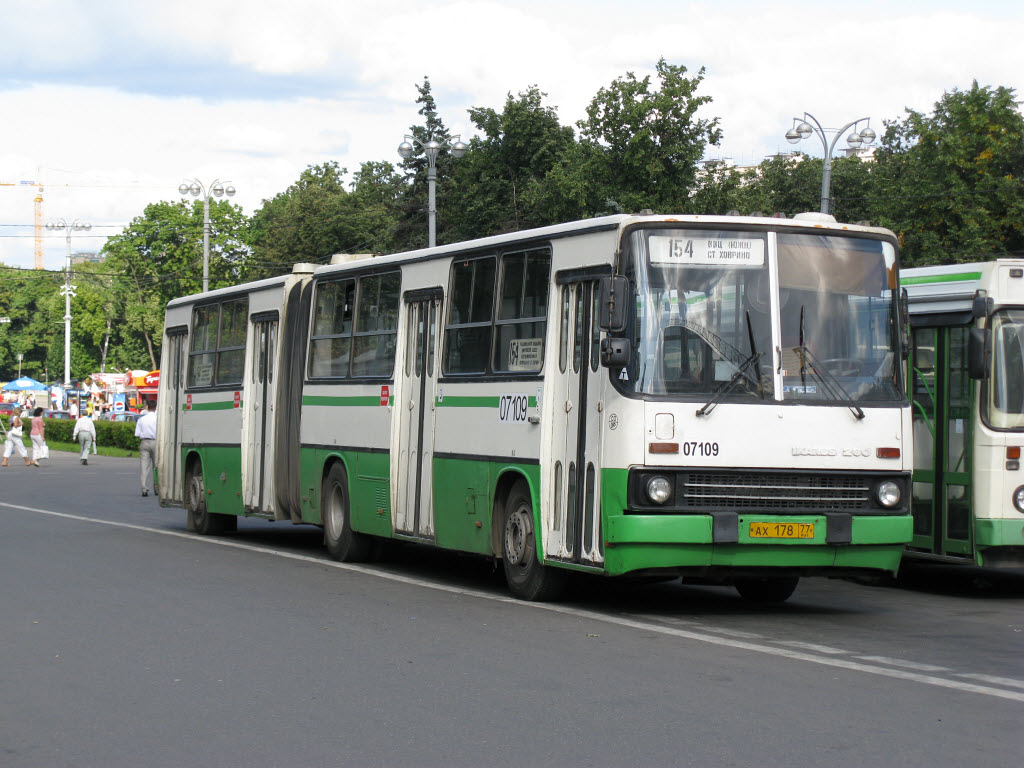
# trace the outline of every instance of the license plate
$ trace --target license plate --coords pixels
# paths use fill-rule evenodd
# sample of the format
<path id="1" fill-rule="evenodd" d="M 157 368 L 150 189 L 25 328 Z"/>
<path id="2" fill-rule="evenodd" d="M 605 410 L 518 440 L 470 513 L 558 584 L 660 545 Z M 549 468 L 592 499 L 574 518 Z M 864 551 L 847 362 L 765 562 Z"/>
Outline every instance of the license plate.
<path id="1" fill-rule="evenodd" d="M 749 538 L 803 539 L 813 539 L 815 525 L 811 523 L 756 522 L 750 522 L 749 527 Z"/>

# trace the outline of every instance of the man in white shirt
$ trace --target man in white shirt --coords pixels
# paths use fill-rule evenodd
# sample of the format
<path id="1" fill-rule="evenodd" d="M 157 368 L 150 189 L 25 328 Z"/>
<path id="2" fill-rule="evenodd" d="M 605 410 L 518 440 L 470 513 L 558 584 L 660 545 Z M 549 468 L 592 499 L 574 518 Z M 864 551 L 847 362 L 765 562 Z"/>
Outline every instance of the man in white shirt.
<path id="1" fill-rule="evenodd" d="M 76 422 L 73 433 L 73 439 L 78 441 L 80 446 L 80 463 L 87 466 L 87 460 L 91 449 L 96 439 L 96 430 L 92 418 L 86 415 L 82 415 Z"/>
<path id="2" fill-rule="evenodd" d="M 157 425 L 156 402 L 151 400 L 147 402 L 147 411 L 136 423 L 135 435 L 140 438 L 141 482 L 141 496 L 146 497 L 153 488 L 153 475 L 156 462 L 156 429 Z"/>

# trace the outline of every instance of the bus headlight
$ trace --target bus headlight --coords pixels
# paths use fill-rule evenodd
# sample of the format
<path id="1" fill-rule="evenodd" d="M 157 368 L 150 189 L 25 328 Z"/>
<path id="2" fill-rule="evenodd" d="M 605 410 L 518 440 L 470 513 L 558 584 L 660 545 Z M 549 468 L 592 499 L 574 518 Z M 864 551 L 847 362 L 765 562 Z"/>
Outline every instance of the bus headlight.
<path id="1" fill-rule="evenodd" d="M 646 493 L 648 497 L 653 503 L 661 505 L 666 503 L 672 497 L 672 484 L 665 476 L 654 476 L 648 479 L 646 487 Z"/>
<path id="2" fill-rule="evenodd" d="M 1024 486 L 1019 486 L 1013 493 L 1012 498 L 1012 502 L 1017 511 L 1024 513 Z"/>
<path id="3" fill-rule="evenodd" d="M 896 506 L 900 502 L 901 496 L 901 491 L 900 487 L 897 483 L 890 480 L 886 480 L 879 483 L 876 489 L 876 499 L 881 506 L 889 508 Z"/>

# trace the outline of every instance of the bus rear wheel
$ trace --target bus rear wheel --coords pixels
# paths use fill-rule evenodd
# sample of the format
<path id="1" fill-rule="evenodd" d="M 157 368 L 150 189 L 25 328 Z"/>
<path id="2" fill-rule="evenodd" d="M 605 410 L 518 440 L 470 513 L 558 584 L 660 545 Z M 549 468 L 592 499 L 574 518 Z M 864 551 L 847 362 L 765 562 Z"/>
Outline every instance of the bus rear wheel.
<path id="1" fill-rule="evenodd" d="M 557 598 L 564 588 L 566 573 L 541 564 L 538 557 L 531 496 L 525 483 L 519 482 L 512 489 L 506 501 L 503 537 L 503 565 L 507 583 L 512 594 L 522 599 L 532 601 L 548 601 Z"/>
<path id="2" fill-rule="evenodd" d="M 776 577 L 774 578 L 749 578 L 737 579 L 734 586 L 743 599 L 751 602 L 774 603 L 783 603 L 794 593 L 799 581 L 799 577 Z"/>
<path id="3" fill-rule="evenodd" d="M 332 558 L 344 562 L 363 562 L 371 558 L 373 551 L 373 542 L 370 537 L 353 531 L 351 525 L 349 496 L 345 468 L 339 463 L 334 463 L 324 481 L 321 496 L 321 507 L 325 546 Z"/>
<path id="4" fill-rule="evenodd" d="M 187 472 L 185 482 L 185 498 L 187 513 L 187 529 L 205 535 L 216 535 L 235 530 L 237 525 L 237 518 L 233 516 L 211 513 L 207 510 L 205 489 L 201 464 L 193 461 Z"/>

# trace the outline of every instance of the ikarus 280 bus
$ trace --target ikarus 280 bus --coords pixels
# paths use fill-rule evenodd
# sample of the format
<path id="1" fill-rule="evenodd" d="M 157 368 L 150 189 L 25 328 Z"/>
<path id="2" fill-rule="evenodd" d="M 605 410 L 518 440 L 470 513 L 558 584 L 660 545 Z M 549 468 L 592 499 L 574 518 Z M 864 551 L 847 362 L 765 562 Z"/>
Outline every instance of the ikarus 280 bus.
<path id="1" fill-rule="evenodd" d="M 801 576 L 895 572 L 910 535 L 910 410 L 904 386 L 896 240 L 887 230 L 839 224 L 811 213 L 794 219 L 642 215 L 605 217 L 388 256 L 351 259 L 291 275 L 175 300 L 167 308 L 160 396 L 161 501 L 187 507 L 190 527 L 206 534 L 223 530 L 245 515 L 322 526 L 328 552 L 344 561 L 369 558 L 381 538 L 411 541 L 500 559 L 513 594 L 528 599 L 553 598 L 569 570 L 600 574 L 671 576 L 735 586 L 747 599 L 785 600 Z"/>
<path id="2" fill-rule="evenodd" d="M 908 378 L 913 408 L 915 456 L 912 499 L 914 535 L 906 556 L 999 568 L 1024 568 L 1024 474 L 1021 470 L 1021 448 L 1024 443 L 1024 259 L 1002 259 L 989 262 L 905 269 L 899 277 L 908 295 L 913 339 Z"/>

